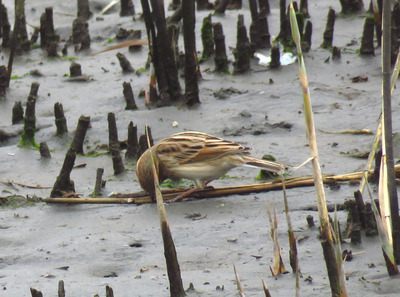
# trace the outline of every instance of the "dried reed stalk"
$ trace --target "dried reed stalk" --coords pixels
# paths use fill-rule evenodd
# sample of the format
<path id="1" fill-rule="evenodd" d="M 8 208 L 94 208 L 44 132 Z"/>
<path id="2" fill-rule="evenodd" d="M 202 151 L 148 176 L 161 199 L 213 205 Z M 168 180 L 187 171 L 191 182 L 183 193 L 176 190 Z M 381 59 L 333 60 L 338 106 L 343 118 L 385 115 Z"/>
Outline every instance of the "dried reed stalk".
<path id="1" fill-rule="evenodd" d="M 323 179 L 320 167 L 318 151 L 316 139 L 312 108 L 304 60 L 301 47 L 301 37 L 299 31 L 295 12 L 293 6 L 293 2 L 290 5 L 290 20 L 293 39 L 296 45 L 298 53 L 299 74 L 303 93 L 303 101 L 307 135 L 309 142 L 310 151 L 312 159 L 313 170 L 313 174 L 315 182 L 315 187 L 317 198 L 317 202 L 321 231 L 321 242 L 330 282 L 331 291 L 333 296 L 347 296 L 346 287 L 341 285 L 344 283 L 339 279 L 344 278 L 344 274 L 340 274 L 341 270 L 337 265 L 336 256 L 334 246 L 333 236 L 330 225 L 323 184 Z"/>

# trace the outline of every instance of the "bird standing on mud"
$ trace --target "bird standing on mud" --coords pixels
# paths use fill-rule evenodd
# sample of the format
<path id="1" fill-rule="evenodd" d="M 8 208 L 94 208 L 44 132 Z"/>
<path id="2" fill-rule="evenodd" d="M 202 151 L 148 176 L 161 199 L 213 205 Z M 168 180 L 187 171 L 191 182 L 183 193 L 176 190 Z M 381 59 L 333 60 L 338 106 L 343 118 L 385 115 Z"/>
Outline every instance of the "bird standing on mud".
<path id="1" fill-rule="evenodd" d="M 141 187 L 153 197 L 155 193 L 153 172 L 151 162 L 151 153 L 153 153 L 154 163 L 159 176 L 160 183 L 168 178 L 175 179 L 183 178 L 195 181 L 196 187 L 189 192 L 191 193 L 199 189 L 203 189 L 208 182 L 219 178 L 235 167 L 244 165 L 262 169 L 276 173 L 280 173 L 288 167 L 275 162 L 258 159 L 248 155 L 250 149 L 234 142 L 225 140 L 218 137 L 198 132 L 184 132 L 175 134 L 157 143 L 150 149 L 146 150 L 138 160 L 136 170 L 137 176 Z"/>

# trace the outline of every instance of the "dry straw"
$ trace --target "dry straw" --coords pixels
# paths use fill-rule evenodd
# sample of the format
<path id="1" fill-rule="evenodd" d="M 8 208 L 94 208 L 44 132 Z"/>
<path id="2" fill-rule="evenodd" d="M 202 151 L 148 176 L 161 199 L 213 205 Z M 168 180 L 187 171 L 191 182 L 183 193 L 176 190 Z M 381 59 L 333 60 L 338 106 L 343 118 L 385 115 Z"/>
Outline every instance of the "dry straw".
<path id="1" fill-rule="evenodd" d="M 303 93 L 303 98 L 304 112 L 306 124 L 306 130 L 312 159 L 313 173 L 317 198 L 317 202 L 319 217 L 321 228 L 321 242 L 330 282 L 331 291 L 333 296 L 347 296 L 347 292 L 344 283 L 341 279 L 344 279 L 343 267 L 338 265 L 334 244 L 332 230 L 329 220 L 323 184 L 323 179 L 320 167 L 318 151 L 310 96 L 304 60 L 301 48 L 301 39 L 297 23 L 296 16 L 292 2 L 290 5 L 290 20 L 293 39 L 297 48 L 300 80 Z"/>

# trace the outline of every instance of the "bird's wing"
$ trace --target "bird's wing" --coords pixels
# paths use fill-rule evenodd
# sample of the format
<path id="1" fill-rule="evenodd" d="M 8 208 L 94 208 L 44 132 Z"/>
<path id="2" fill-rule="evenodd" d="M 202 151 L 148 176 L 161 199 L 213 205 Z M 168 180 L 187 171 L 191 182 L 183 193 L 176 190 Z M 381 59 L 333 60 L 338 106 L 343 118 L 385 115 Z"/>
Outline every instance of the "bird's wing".
<path id="1" fill-rule="evenodd" d="M 175 134 L 163 140 L 157 144 L 157 152 L 160 158 L 164 159 L 168 158 L 170 162 L 173 160 L 179 164 L 197 163 L 198 162 L 207 161 L 219 158 L 228 154 L 243 153 L 250 149 L 244 147 L 237 143 L 229 141 L 203 133 L 197 132 L 184 132 L 182 133 Z"/>

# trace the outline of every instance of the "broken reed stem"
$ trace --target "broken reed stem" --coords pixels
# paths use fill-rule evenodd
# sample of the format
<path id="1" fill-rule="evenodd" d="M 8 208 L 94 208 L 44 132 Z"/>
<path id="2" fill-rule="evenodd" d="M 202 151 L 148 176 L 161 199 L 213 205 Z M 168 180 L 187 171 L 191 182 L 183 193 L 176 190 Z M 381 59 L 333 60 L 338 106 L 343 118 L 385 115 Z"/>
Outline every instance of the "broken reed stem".
<path id="1" fill-rule="evenodd" d="M 155 165 L 153 155 L 151 152 L 152 169 L 154 178 L 154 182 L 156 198 L 158 212 L 160 220 L 161 230 L 164 247 L 164 253 L 166 261 L 168 275 L 170 286 L 170 294 L 175 297 L 186 296 L 183 286 L 180 270 L 179 263 L 177 257 L 175 246 L 169 226 L 165 209 L 163 197 L 161 192 L 159 183 L 158 172 Z M 151 144 L 147 126 L 146 131 L 148 146 L 151 150 Z"/>
<path id="2" fill-rule="evenodd" d="M 266 297 L 271 297 L 271 295 L 267 286 L 264 280 L 265 279 L 262 279 L 263 289 Z"/>
<path id="3" fill-rule="evenodd" d="M 287 272 L 282 259 L 281 252 L 281 251 L 278 240 L 277 231 L 278 222 L 275 210 L 274 208 L 274 217 L 272 218 L 270 205 L 267 201 L 267 212 L 268 216 L 271 226 L 270 236 L 273 242 L 273 268 L 270 267 L 271 272 L 273 276 L 279 275 Z"/>
<path id="4" fill-rule="evenodd" d="M 298 262 L 296 241 L 293 230 L 290 216 L 286 189 L 285 185 L 285 181 L 282 174 L 282 186 L 283 194 L 285 209 L 286 218 L 287 220 L 288 230 L 290 249 L 289 254 L 290 260 L 290 264 L 292 268 L 293 273 L 296 273 L 298 269 L 297 266 Z"/>
<path id="5" fill-rule="evenodd" d="M 319 162 L 319 158 L 315 132 L 312 108 L 304 60 L 301 48 L 301 39 L 297 23 L 296 15 L 293 6 L 293 2 L 290 5 L 290 20 L 293 39 L 296 45 L 298 52 L 299 73 L 303 94 L 303 101 L 307 135 L 309 141 L 310 151 L 312 158 L 313 170 L 313 174 L 315 182 L 315 188 L 317 196 L 317 203 L 321 229 L 321 242 L 323 249 L 324 257 L 327 267 L 331 290 L 333 296 L 347 296 L 346 288 L 341 286 L 340 275 L 339 273 L 340 269 L 337 265 L 336 257 L 330 223 L 327 208 L 323 183 L 323 179 Z"/>
<path id="6" fill-rule="evenodd" d="M 235 264 L 233 264 L 234 271 L 237 284 L 237 288 L 240 296 L 242 297 L 246 297 L 245 296 L 242 285 L 241 286 L 241 282 L 238 274 L 237 271 Z"/>
<path id="7" fill-rule="evenodd" d="M 218 188 L 199 190 L 190 196 L 199 199 L 211 198 L 232 195 L 243 195 L 253 193 L 269 191 L 282 189 L 282 184 L 278 181 L 273 181 L 275 182 L 240 186 Z M 43 201 L 49 203 L 100 203 L 133 204 L 139 204 L 152 203 L 153 201 L 149 195 L 142 192 L 139 193 L 121 194 L 116 198 L 65 198 L 67 199 L 59 198 L 54 199 L 50 198 L 44 198 Z M 314 181 L 313 177 L 305 177 L 301 178 L 293 178 L 285 180 L 285 184 L 286 188 L 290 188 L 312 186 L 314 185 Z M 346 181 L 358 179 L 361 179 L 363 172 L 358 172 L 349 174 L 334 176 L 323 176 L 324 183 L 328 183 L 333 180 L 340 181 Z M 163 192 L 163 197 L 164 201 L 170 200 L 175 198 L 183 192 L 185 192 L 189 189 L 177 189 L 173 190 L 167 190 Z M 400 165 L 395 165 L 396 172 L 400 173 Z"/>

